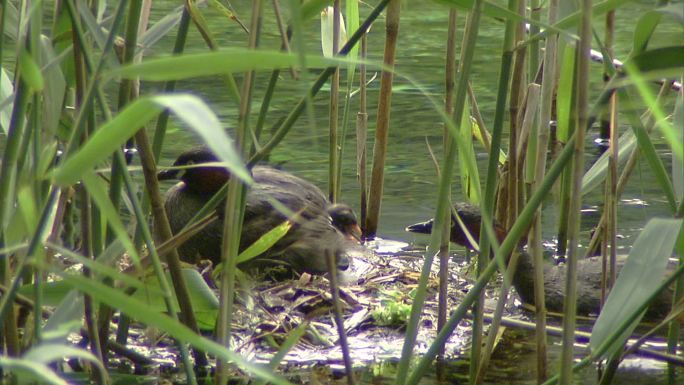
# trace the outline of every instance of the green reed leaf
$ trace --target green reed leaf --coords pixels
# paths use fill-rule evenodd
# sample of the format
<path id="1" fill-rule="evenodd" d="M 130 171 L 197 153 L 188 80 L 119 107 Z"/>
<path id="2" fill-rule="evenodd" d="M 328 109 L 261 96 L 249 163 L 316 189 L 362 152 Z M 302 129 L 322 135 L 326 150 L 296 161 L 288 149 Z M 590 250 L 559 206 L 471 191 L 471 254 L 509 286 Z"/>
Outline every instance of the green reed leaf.
<path id="1" fill-rule="evenodd" d="M 180 56 L 172 56 L 148 60 L 141 63 L 125 66 L 111 72 L 108 76 L 121 76 L 127 78 L 137 78 L 150 81 L 161 81 L 176 80 L 206 76 L 212 76 L 230 73 L 238 73 L 250 70 L 259 70 L 298 67 L 300 63 L 297 55 L 274 51 L 255 50 L 236 48 L 232 48 L 210 53 L 187 54 Z M 324 58 L 318 55 L 307 55 L 307 63 L 309 67 L 326 67 L 337 64 L 338 60 Z"/>
<path id="2" fill-rule="evenodd" d="M 167 315 L 149 308 L 146 304 L 131 297 L 113 288 L 86 278 L 79 274 L 72 274 L 61 271 L 54 272 L 61 275 L 66 283 L 79 290 L 90 295 L 97 300 L 117 309 L 146 325 L 155 327 L 166 332 L 172 337 L 181 343 L 189 343 L 195 347 L 220 358 L 231 361 L 240 368 L 256 377 L 265 379 L 275 384 L 288 384 L 288 382 L 264 368 L 248 361 L 229 349 L 209 339 L 195 333 L 190 329 Z"/>
<path id="3" fill-rule="evenodd" d="M 682 219 L 673 219 L 655 218 L 648 222 L 634 243 L 626 263 L 621 272 L 593 328 L 590 343 L 590 349 L 595 350 L 614 333 L 616 326 L 636 312 L 653 293 L 661 288 L 668 260 L 671 255 L 682 225 Z M 611 347 L 605 355 L 607 357 L 612 355 L 615 350 L 621 347 L 639 322 L 638 318 Z"/>
<path id="4" fill-rule="evenodd" d="M 268 250 L 284 236 L 287 234 L 292 225 L 290 221 L 286 221 L 272 229 L 266 233 L 241 253 L 238 257 L 237 264 L 242 263 L 250 260 L 262 254 Z"/>
<path id="5" fill-rule="evenodd" d="M 19 55 L 18 63 L 20 72 L 24 81 L 29 85 L 29 87 L 35 91 L 39 91 L 43 89 L 44 85 L 44 80 L 42 76 L 40 68 L 31 55 L 27 51 L 22 50 Z"/>
<path id="6" fill-rule="evenodd" d="M 204 102 L 196 96 L 188 94 L 176 94 L 172 95 L 161 95 L 141 98 L 130 104 L 114 118 L 102 125 L 80 149 L 66 160 L 62 166 L 54 170 L 52 177 L 59 185 L 67 185 L 75 183 L 87 172 L 93 169 L 120 147 L 150 120 L 165 109 L 170 110 L 174 115 L 185 123 L 203 139 L 231 173 L 247 183 L 251 183 L 251 178 L 240 157 L 231 139 L 225 132 L 218 118 Z"/>

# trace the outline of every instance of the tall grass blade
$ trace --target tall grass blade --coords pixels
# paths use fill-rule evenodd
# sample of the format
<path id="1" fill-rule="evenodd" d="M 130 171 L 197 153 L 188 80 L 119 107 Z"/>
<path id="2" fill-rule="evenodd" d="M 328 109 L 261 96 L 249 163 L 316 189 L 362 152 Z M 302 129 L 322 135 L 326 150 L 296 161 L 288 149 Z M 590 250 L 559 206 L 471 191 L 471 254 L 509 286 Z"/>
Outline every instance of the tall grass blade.
<path id="1" fill-rule="evenodd" d="M 550 140 L 550 124 L 553 107 L 553 96 L 556 86 L 556 77 L 558 65 L 558 35 L 547 35 L 544 55 L 541 88 L 541 101 L 539 113 L 538 130 L 538 137 L 534 142 L 536 148 L 529 149 L 536 151 L 534 177 L 529 190 L 534 193 L 543 179 L 546 171 L 547 156 Z M 542 240 L 543 232 L 540 207 L 537 211 L 533 220 L 533 225 L 528 238 L 528 244 L 534 260 L 534 269 L 535 283 L 534 290 L 536 322 L 535 337 L 537 352 L 536 378 L 539 384 L 547 378 L 547 370 L 548 366 L 547 357 L 546 322 L 546 308 L 545 301 Z M 549 23 L 555 23 L 558 16 L 559 0 L 551 0 L 548 7 L 548 17 Z"/>
<path id="2" fill-rule="evenodd" d="M 151 59 L 138 64 L 134 64 L 122 67 L 109 73 L 108 76 L 138 77 L 142 80 L 159 81 L 178 80 L 204 76 L 209 76 L 253 70 L 259 70 L 281 68 L 300 67 L 300 60 L 296 54 L 291 54 L 278 51 L 256 50 L 245 48 L 227 48 L 217 52 L 189 54 Z M 318 55 L 306 55 L 307 67 L 320 68 L 338 64 L 344 62 L 334 58 L 325 58 Z"/>
<path id="3" fill-rule="evenodd" d="M 93 363 L 101 376 L 105 376 L 106 371 L 99 360 L 92 354 L 86 350 L 74 348 L 70 345 L 60 344 L 46 344 L 30 348 L 22 358 L 0 357 L 0 367 L 18 375 L 21 381 L 39 381 L 42 383 L 54 385 L 68 385 L 69 382 L 61 378 L 53 369 L 50 364 L 56 361 L 62 360 L 66 357 L 76 357 Z"/>
<path id="4" fill-rule="evenodd" d="M 53 272 L 63 277 L 64 281 L 73 287 L 92 296 L 96 299 L 122 311 L 133 318 L 150 326 L 154 326 L 168 333 L 174 338 L 183 343 L 188 343 L 196 348 L 226 360 L 234 362 L 237 366 L 258 378 L 262 378 L 275 384 L 288 384 L 288 382 L 270 372 L 262 367 L 249 362 L 237 354 L 217 343 L 195 333 L 190 329 L 165 314 L 151 310 L 143 303 L 134 299 L 119 291 L 85 278 L 79 275 L 56 271 Z"/>
<path id="5" fill-rule="evenodd" d="M 219 311 L 217 319 L 216 340 L 223 345 L 229 348 L 231 344 L 231 340 L 235 295 L 235 278 L 237 270 L 237 261 L 245 206 L 246 186 L 237 178 L 231 178 L 228 183 L 228 189 L 225 204 L 225 215 L 223 224 L 220 256 L 224 270 L 221 275 L 219 301 Z M 249 120 L 251 109 L 255 76 L 255 70 L 249 70 L 244 73 L 241 91 L 238 98 L 239 102 L 238 121 L 236 132 L 236 139 L 237 155 L 247 156 L 250 140 L 250 132 Z M 252 1 L 252 9 L 247 46 L 251 49 L 257 49 L 260 37 L 260 27 L 263 9 L 262 0 Z M 219 357 L 216 362 L 214 381 L 219 385 L 227 385 L 229 376 L 227 361 Z"/>
<path id="6" fill-rule="evenodd" d="M 501 53 L 501 59 L 497 82 L 497 92 L 491 144 L 487 166 L 484 195 L 482 201 L 482 221 L 480 225 L 480 234 L 491 234 L 492 222 L 495 217 L 495 197 L 499 185 L 498 181 L 499 171 L 498 161 L 503 135 L 504 117 L 509 94 L 513 61 L 516 21 L 510 19 L 506 21 Z M 480 362 L 482 342 L 484 293 L 479 291 L 477 299 L 473 304 L 474 321 L 469 372 L 471 379 L 471 385 L 475 381 Z M 478 266 L 477 275 L 479 280 L 486 275 L 486 267 L 490 253 L 490 246 L 493 242 L 487 237 L 480 237 L 479 244 Z M 507 4 L 509 11 L 518 9 L 518 0 L 509 0 Z M 479 9 L 482 9 L 484 2 L 478 2 Z M 504 204 L 499 207 L 505 209 Z"/>
<path id="7" fill-rule="evenodd" d="M 280 225 L 275 227 L 267 232 L 240 254 L 237 259 L 237 264 L 246 262 L 264 253 L 274 245 L 284 236 L 285 236 L 292 226 L 291 221 L 285 221 Z"/>
<path id="8" fill-rule="evenodd" d="M 342 121 L 342 131 L 341 138 L 338 148 L 336 149 L 338 162 L 337 163 L 336 178 L 337 176 L 335 196 L 339 196 L 341 192 L 342 162 L 347 136 L 347 131 L 350 125 L 350 121 L 349 117 L 351 109 L 351 100 L 352 102 L 354 80 L 359 52 L 359 45 L 354 45 L 349 52 L 348 56 L 351 60 L 347 65 L 347 84 L 344 101 Z M 346 7 L 347 25 L 346 30 L 355 31 L 359 28 L 359 16 L 358 1 L 345 1 Z M 357 143 L 362 139 L 357 136 Z M 360 79 L 359 85 L 364 80 Z M 364 223 L 363 217 L 360 223 Z"/>
<path id="9" fill-rule="evenodd" d="M 44 138 L 52 138 L 60 122 L 62 112 L 64 108 L 64 104 L 66 85 L 66 79 L 60 67 L 63 58 L 58 57 L 53 49 L 51 42 L 46 36 L 41 36 L 41 53 L 43 61 L 42 68 L 45 85 L 44 89 L 42 93 L 43 98 L 42 109 L 41 130 Z M 0 100 L 3 100 L 1 93 Z"/>
<path id="10" fill-rule="evenodd" d="M 684 199 L 684 160 L 677 158 L 673 152 L 672 157 L 672 177 L 673 185 L 676 196 L 681 197 L 680 202 L 680 206 L 682 203 L 682 199 Z M 679 143 L 684 143 L 684 90 L 681 90 L 677 95 L 673 116 L 673 120 L 675 131 L 679 133 Z"/>
<path id="11" fill-rule="evenodd" d="M 4 26 L 3 30 L 4 32 L 10 40 L 16 43 L 18 39 L 19 33 L 19 13 L 16 7 L 13 2 L 5 1 L 3 3 L 4 8 L 3 11 Z"/>
<path id="12" fill-rule="evenodd" d="M 668 202 L 672 211 L 676 211 L 676 199 L 671 182 L 668 176 L 663 163 L 656 151 L 654 144 L 648 135 L 644 126 L 636 112 L 632 110 L 625 110 L 627 118 L 632 127 L 632 130 L 635 134 L 640 152 L 645 158 L 650 167 L 656 181 L 659 185 Z M 633 104 L 633 99 L 626 90 L 621 89 L 618 91 L 621 99 L 627 105 Z"/>
<path id="13" fill-rule="evenodd" d="M 482 199 L 481 182 L 478 169 L 475 149 L 473 139 L 473 129 L 472 120 L 469 114 L 463 114 L 459 127 L 459 136 L 455 141 L 458 148 L 459 169 L 461 182 L 461 189 L 464 197 L 472 204 L 479 205 Z M 464 111 L 471 111 L 467 99 L 465 102 Z"/>
<path id="14" fill-rule="evenodd" d="M 7 130 L 9 126 L 10 119 L 13 108 L 14 92 L 14 87 L 4 68 L 0 69 L 0 128 L 5 136 L 7 134 Z"/>
<path id="15" fill-rule="evenodd" d="M 167 108 L 180 118 L 205 139 L 208 145 L 225 164 L 232 174 L 244 181 L 249 183 L 251 178 L 235 149 L 232 141 L 225 133 L 217 117 L 198 97 L 187 94 L 174 94 L 140 98 L 130 104 L 120 113 L 110 121 L 105 123 L 81 148 L 54 171 L 53 175 L 57 183 L 64 184 L 73 184 L 86 172 L 102 162 L 107 156 L 115 151 L 138 131 L 142 125 Z"/>
<path id="16" fill-rule="evenodd" d="M 656 290 L 661 289 L 662 283 L 668 260 L 672 253 L 676 241 L 682 227 L 682 219 L 668 219 L 656 218 L 648 222 L 632 246 L 628 259 L 619 276 L 592 330 L 592 336 L 590 340 L 590 348 L 594 350 L 606 341 L 611 334 L 615 332 L 615 325 L 620 323 L 643 305 Z M 622 346 L 639 322 L 638 317 L 614 344 L 609 350 L 603 353 L 603 357 L 611 356 Z"/>
<path id="17" fill-rule="evenodd" d="M 61 254 L 70 261 L 81 264 L 88 269 L 99 279 L 109 279 L 117 282 L 125 287 L 143 290 L 145 287 L 142 282 L 130 275 L 122 272 L 118 268 L 111 267 L 124 251 L 121 241 L 116 240 L 105 251 L 94 259 L 88 258 L 68 249 L 50 242 L 46 244 L 50 249 Z M 55 286 L 51 287 L 50 291 L 56 293 L 50 293 L 51 302 L 57 300 L 62 301 L 67 292 L 60 292 L 59 287 L 63 281 L 55 281 Z M 163 292 L 158 292 L 154 295 L 163 295 Z M 139 274 L 147 273 L 146 271 Z"/>
<path id="18" fill-rule="evenodd" d="M 605 152 L 596 160 L 585 174 L 582 183 L 582 193 L 586 195 L 602 184 L 606 177 L 608 172 L 609 161 L 610 153 Z M 618 161 L 617 166 L 618 168 L 625 164 L 628 158 L 634 151 L 636 144 L 636 139 L 632 131 L 627 131 L 618 138 Z"/>
<path id="19" fill-rule="evenodd" d="M 339 100 L 340 78 L 340 68 L 336 67 L 331 77 L 330 82 L 329 117 L 328 116 L 329 127 L 329 145 L 328 154 L 329 158 L 328 187 L 328 197 L 331 202 L 336 202 L 340 188 L 337 184 L 339 183 L 340 161 L 338 147 L 340 147 L 339 130 Z M 321 16 L 321 36 L 323 55 L 329 57 L 338 52 L 342 42 L 346 40 L 346 34 L 340 8 L 340 1 L 338 0 L 333 2 L 333 7 L 328 7 L 323 10 Z"/>
<path id="20" fill-rule="evenodd" d="M 39 66 L 31 55 L 27 51 L 22 51 L 19 55 L 18 62 L 19 70 L 23 77 L 24 81 L 26 81 L 31 89 L 36 92 L 42 91 L 45 83 Z"/>
<path id="21" fill-rule="evenodd" d="M 97 205 L 103 217 L 111 227 L 112 231 L 121 242 L 131 258 L 133 259 L 134 263 L 139 264 L 140 260 L 137 250 L 130 238 L 126 229 L 118 214 L 118 210 L 113 205 L 107 195 L 102 182 L 98 177 L 91 173 L 86 172 L 82 176 L 82 180 L 90 196 Z"/>
<path id="22" fill-rule="evenodd" d="M 684 161 L 684 144 L 679 139 L 674 127 L 670 123 L 667 115 L 663 110 L 644 80 L 641 72 L 642 68 L 638 68 L 631 61 L 624 64 L 628 75 L 635 83 L 638 92 L 641 98 L 646 104 L 656 120 L 656 126 L 660 131 L 663 137 L 672 150 L 673 155 L 680 161 Z M 668 47 L 655 51 L 648 51 L 651 57 L 650 61 L 659 61 L 660 65 L 652 70 L 656 71 L 670 67 L 679 69 L 684 68 L 684 46 L 680 47 Z"/>
<path id="23" fill-rule="evenodd" d="M 564 49 L 560 59 L 560 65 L 557 96 L 557 138 L 561 143 L 566 143 L 571 133 L 571 124 L 572 106 L 574 83 L 574 76 L 575 50 L 571 44 L 560 44 Z"/>
<path id="24" fill-rule="evenodd" d="M 184 7 L 180 6 L 156 22 L 141 35 L 138 40 L 139 48 L 137 53 L 144 54 L 147 50 L 151 48 L 159 41 L 170 33 L 180 22 L 184 11 Z"/>
<path id="25" fill-rule="evenodd" d="M 66 343 L 68 338 L 71 333 L 76 333 L 80 330 L 82 323 L 82 317 L 84 313 L 84 305 L 83 296 L 76 290 L 69 288 L 68 293 L 59 304 L 46 322 L 42 334 L 44 343 L 48 343 L 52 344 L 59 343 Z"/>
<path id="26" fill-rule="evenodd" d="M 424 368 L 416 368 L 408 378 L 408 370 L 417 334 L 417 330 L 424 303 L 428 279 L 433 259 L 439 248 L 440 243 L 441 231 L 434 231 L 431 235 L 429 248 L 424 260 L 418 287 L 412 308 L 406 335 L 402 351 L 402 355 L 397 372 L 396 384 L 415 384 L 422 377 Z M 479 30 L 483 1 L 477 1 L 473 10 L 469 13 L 463 47 L 461 51 L 461 57 L 454 100 L 454 115 L 453 120 L 460 123 L 464 114 L 468 79 L 472 65 L 476 42 Z M 434 228 L 441 229 L 444 225 L 443 220 L 449 216 L 445 213 L 450 210 L 449 187 L 456 157 L 455 145 L 450 145 L 444 158 L 443 162 L 436 210 Z M 449 119 L 444 119 L 451 133 L 455 137 L 459 135 L 459 131 Z M 433 344 L 434 349 L 432 357 L 422 359 L 424 364 L 433 360 L 435 355 L 441 348 Z M 451 333 L 449 322 L 440 330 L 440 334 Z M 494 151 L 498 154 L 498 149 Z"/>
<path id="27" fill-rule="evenodd" d="M 279 364 L 284 358 L 287 354 L 296 344 L 308 329 L 309 327 L 308 321 L 300 324 L 294 329 L 289 332 L 285 341 L 281 344 L 279 349 L 277 353 L 273 355 L 271 359 L 268 364 L 269 368 L 276 369 Z M 264 380 L 255 381 L 255 385 L 264 385 L 266 384 Z"/>
<path id="28" fill-rule="evenodd" d="M 567 264 L 563 308 L 563 330 L 560 366 L 560 384 L 569 385 L 572 381 L 572 367 L 574 356 L 574 335 L 576 324 L 577 294 L 577 264 L 580 256 L 579 247 L 581 200 L 582 202 L 581 185 L 584 167 L 585 128 L 590 120 L 589 112 L 589 56 L 591 48 L 592 31 L 592 0 L 584 0 L 580 2 L 581 20 L 578 30 L 580 38 L 576 46 L 577 59 L 576 70 L 576 99 L 573 97 L 573 104 L 576 112 L 574 126 L 576 136 L 574 146 L 571 183 L 569 187 L 571 197 L 568 212 L 568 243 Z"/>
<path id="29" fill-rule="evenodd" d="M 197 270 L 189 268 L 183 268 L 182 273 L 190 295 L 189 296 L 196 319 L 198 327 L 202 330 L 209 331 L 213 330 L 216 326 L 219 304 L 218 298 L 214 292 L 207 284 L 204 278 Z M 145 303 L 148 308 L 162 313 L 168 311 L 167 305 L 162 297 L 163 290 L 157 278 L 153 276 L 146 276 L 141 283 L 143 287 L 138 289 L 131 297 L 141 302 Z M 179 304 L 174 300 L 174 311 L 179 311 Z M 167 275 L 165 279 L 169 280 L 171 276 Z"/>

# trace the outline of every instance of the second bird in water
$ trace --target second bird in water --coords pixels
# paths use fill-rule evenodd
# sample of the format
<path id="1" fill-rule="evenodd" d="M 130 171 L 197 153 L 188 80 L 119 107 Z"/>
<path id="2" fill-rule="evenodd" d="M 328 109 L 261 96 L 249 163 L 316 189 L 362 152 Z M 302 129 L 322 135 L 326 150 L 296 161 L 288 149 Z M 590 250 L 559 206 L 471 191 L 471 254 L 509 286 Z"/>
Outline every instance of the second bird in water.
<path id="1" fill-rule="evenodd" d="M 577 313 L 584 315 L 599 314 L 601 305 L 601 281 L 602 275 L 601 268 L 602 262 L 599 256 L 578 260 L 577 270 Z M 566 271 L 566 266 L 544 263 L 544 276 L 545 305 L 548 310 L 559 313 L 563 313 Z M 532 257 L 524 250 L 519 248 L 520 255 L 512 282 L 522 301 L 529 304 L 534 304 L 534 266 Z M 457 203 L 454 208 L 477 244 L 479 241 L 480 229 L 482 217 L 479 207 L 464 203 Z M 666 288 L 652 303 L 645 315 L 646 320 L 660 320 L 668 313 L 672 305 L 673 292 L 672 288 Z M 452 216 L 450 235 L 450 241 L 463 246 L 470 247 L 466 235 L 457 223 L 457 219 Z M 406 230 L 410 232 L 428 234 L 432 232 L 433 220 L 409 225 Z M 499 244 L 503 241 L 506 235 L 505 228 L 495 223 L 494 228 Z M 627 260 L 624 256 L 619 256 L 616 269 L 621 270 Z M 670 271 L 674 270 L 675 264 L 670 264 Z"/>
<path id="2" fill-rule="evenodd" d="M 250 265 L 280 263 L 290 265 L 293 270 L 314 273 L 327 273 L 326 251 L 336 255 L 338 268 L 344 269 L 350 264 L 345 252 L 359 243 L 354 240 L 360 238 L 360 231 L 355 214 L 349 206 L 341 204 L 331 204 L 317 186 L 288 172 L 264 166 L 256 166 L 251 170 L 254 184 L 247 189 L 244 218 L 239 250 L 244 250 L 269 231 L 287 220 L 292 222 L 292 228 L 264 254 L 246 264 Z M 166 170 L 159 173 L 159 180 L 180 179 L 179 183 L 170 188 L 166 195 L 165 207 L 173 233 L 177 234 L 207 202 L 229 180 L 229 173 L 222 167 L 200 166 L 195 168 Z M 181 258 L 188 262 L 196 262 L 198 257 L 210 259 L 215 263 L 220 263 L 224 205 L 219 205 L 217 209 L 219 220 L 210 224 L 178 248 Z M 218 161 L 215 155 L 205 147 L 190 149 L 182 154 L 174 161 L 174 166 L 187 166 Z M 285 213 L 278 209 L 279 204 L 291 212 Z"/>

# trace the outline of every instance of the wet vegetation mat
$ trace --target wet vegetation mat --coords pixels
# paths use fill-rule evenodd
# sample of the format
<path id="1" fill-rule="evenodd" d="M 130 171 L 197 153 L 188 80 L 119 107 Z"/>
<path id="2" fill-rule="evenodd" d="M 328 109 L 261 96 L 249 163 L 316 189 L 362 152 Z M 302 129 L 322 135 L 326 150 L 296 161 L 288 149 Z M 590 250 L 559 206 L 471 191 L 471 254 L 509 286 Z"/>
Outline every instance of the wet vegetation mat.
<path id="1" fill-rule="evenodd" d="M 334 372 L 343 369 L 343 359 L 332 309 L 333 304 L 330 283 L 326 276 L 303 274 L 295 278 L 273 280 L 274 271 L 267 271 L 255 276 L 244 276 L 240 281 L 233 315 L 231 347 L 242 356 L 259 363 L 268 363 L 278 353 L 282 368 L 295 367 L 299 370 L 322 365 Z M 413 293 L 418 283 L 424 250 L 398 242 L 378 240 L 372 246 L 375 251 L 359 248 L 353 256 L 350 268 L 340 274 L 340 299 L 350 354 L 355 366 L 367 366 L 372 363 L 392 361 L 400 357 L 404 339 L 404 329 L 410 314 Z M 416 348 L 418 354 L 425 350 L 437 332 L 437 299 L 438 279 L 436 275 L 438 268 L 436 260 L 430 279 L 427 302 L 423 310 Z M 457 262 L 451 257 L 448 291 L 448 303 L 458 304 L 470 285 L 469 275 L 470 265 L 466 262 Z M 464 326 L 453 333 L 446 346 L 447 358 L 456 358 L 468 347 L 470 342 L 468 321 L 463 321 Z M 279 351 L 292 335 L 300 336 L 287 352 Z M 167 352 L 158 356 L 160 367 L 169 365 Z M 150 340 L 143 337 L 144 345 L 148 345 Z M 496 295 L 489 292 L 488 297 Z"/>
<path id="2" fill-rule="evenodd" d="M 333 300 L 328 276 L 305 274 L 284 278 L 288 273 L 276 268 L 241 276 L 232 318 L 231 350 L 255 363 L 268 364 L 277 361 L 278 371 L 295 383 L 332 383 L 345 377 L 343 355 L 333 314 Z M 378 240 L 362 248 L 356 248 L 349 269 L 339 273 L 339 296 L 349 352 L 357 375 L 361 378 L 391 378 L 395 369 L 393 365 L 401 356 L 407 323 L 425 252 L 424 248 L 386 240 Z M 487 374 L 488 382 L 516 378 L 523 383 L 534 370 L 532 364 L 521 367 L 510 362 L 532 361 L 534 354 L 533 316 L 513 291 L 508 300 L 492 361 L 493 369 Z M 145 371 L 159 373 L 170 380 L 183 382 L 183 375 L 177 371 L 180 355 L 172 341 L 150 329 L 132 328 L 129 337 L 129 347 L 150 359 Z M 437 333 L 438 287 L 438 261 L 434 260 L 414 352 L 419 355 L 425 352 Z M 452 379 L 467 380 L 468 354 L 472 335 L 470 319 L 465 319 L 445 343 L 445 357 Z M 449 257 L 448 304 L 458 304 L 472 286 L 474 266 L 459 252 Z M 663 357 L 658 352 L 664 341 L 656 337 L 640 354 L 624 361 L 623 365 L 628 371 L 638 367 L 661 374 Z M 581 318 L 578 333 L 579 347 L 585 350 L 594 318 Z M 486 313 L 493 312 L 501 283 L 500 277 L 496 283 L 490 284 L 485 296 Z M 561 319 L 550 313 L 549 338 L 560 334 Z M 205 265 L 201 265 L 198 276 L 210 277 Z M 202 279 L 202 283 L 212 288 L 212 279 Z M 210 325 L 205 323 L 205 333 L 211 334 Z M 120 364 L 126 367 L 130 364 L 121 359 Z M 551 349 L 551 355 L 558 354 L 557 349 Z M 488 315 L 484 317 L 487 323 L 491 321 Z M 217 317 L 211 311 L 209 317 Z"/>

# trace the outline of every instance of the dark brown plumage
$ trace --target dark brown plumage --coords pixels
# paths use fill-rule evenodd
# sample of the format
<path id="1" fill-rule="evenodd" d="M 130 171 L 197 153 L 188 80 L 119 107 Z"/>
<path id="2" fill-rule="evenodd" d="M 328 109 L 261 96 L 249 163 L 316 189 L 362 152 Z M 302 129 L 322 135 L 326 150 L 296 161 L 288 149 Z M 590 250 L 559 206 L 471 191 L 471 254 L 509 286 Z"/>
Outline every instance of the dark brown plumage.
<path id="1" fill-rule="evenodd" d="M 592 257 L 578 261 L 577 308 L 577 314 L 592 315 L 598 314 L 600 307 L 601 279 L 601 257 Z M 563 309 L 566 268 L 564 264 L 557 265 L 550 263 L 545 263 L 544 270 L 545 303 L 547 310 L 560 313 Z M 534 305 L 534 267 L 532 258 L 525 250 L 519 250 L 520 254 L 518 265 L 513 280 L 513 284 L 522 301 Z M 478 207 L 465 203 L 457 203 L 455 207 L 464 224 L 472 235 L 475 241 L 479 243 L 479 235 L 481 219 L 481 214 Z M 663 318 L 671 309 L 673 291 L 669 289 L 663 291 L 659 297 L 652 303 L 644 318 L 654 320 Z M 452 218 L 450 241 L 468 247 L 467 239 L 461 229 Z M 408 226 L 406 230 L 411 232 L 427 234 L 431 233 L 433 220 Z M 495 223 L 498 241 L 502 242 L 506 234 L 504 228 Z M 618 274 L 626 261 L 625 256 L 620 256 L 617 262 Z"/>
<path id="2" fill-rule="evenodd" d="M 340 204 L 330 204 L 321 190 L 313 184 L 288 172 L 264 166 L 256 166 L 251 170 L 254 184 L 248 188 L 240 245 L 240 250 L 244 250 L 266 233 L 288 219 L 293 223 L 290 231 L 274 245 L 268 252 L 254 260 L 245 263 L 249 266 L 267 264 L 271 262 L 288 264 L 296 271 L 304 271 L 312 273 L 323 273 L 328 271 L 325 256 L 326 250 L 336 255 L 339 268 L 345 269 L 349 263 L 345 251 L 355 243 L 349 238 L 359 238 L 360 232 L 355 214 L 348 206 Z M 229 179 L 229 174 L 224 168 L 207 166 L 180 170 L 166 170 L 159 173 L 159 179 L 181 179 L 178 183 L 167 191 L 165 206 L 173 233 L 178 233 L 203 206 Z M 221 204 L 217 209 L 219 219 L 205 228 L 182 245 L 179 250 L 182 260 L 195 263 L 199 257 L 209 259 L 216 263 L 220 261 L 223 220 Z M 179 156 L 173 166 L 179 166 L 215 162 L 216 158 L 207 148 L 199 147 L 185 152 Z"/>

